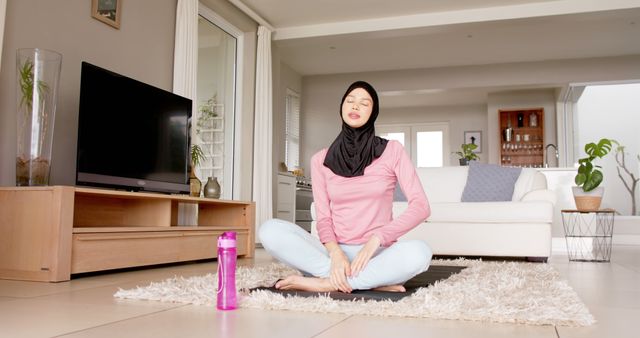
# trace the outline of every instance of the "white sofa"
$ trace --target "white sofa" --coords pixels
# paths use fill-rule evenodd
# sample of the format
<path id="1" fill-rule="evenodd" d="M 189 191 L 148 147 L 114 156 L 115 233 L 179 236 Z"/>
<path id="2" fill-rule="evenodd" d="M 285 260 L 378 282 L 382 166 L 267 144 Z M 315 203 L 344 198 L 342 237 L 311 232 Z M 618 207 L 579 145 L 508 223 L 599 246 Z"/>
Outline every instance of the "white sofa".
<path id="1" fill-rule="evenodd" d="M 521 257 L 525 257 L 531 260 L 544 261 L 551 255 L 551 227 L 555 194 L 547 188 L 546 177 L 535 169 L 523 168 L 515 184 L 512 200 L 504 202 L 460 202 L 466 184 L 469 167 L 418 168 L 418 173 L 431 207 L 431 216 L 425 221 L 399 239 L 420 239 L 427 242 L 435 255 Z M 393 216 L 397 216 L 407 208 L 407 202 L 393 202 Z M 315 210 L 312 204 L 312 233 L 315 233 Z"/>

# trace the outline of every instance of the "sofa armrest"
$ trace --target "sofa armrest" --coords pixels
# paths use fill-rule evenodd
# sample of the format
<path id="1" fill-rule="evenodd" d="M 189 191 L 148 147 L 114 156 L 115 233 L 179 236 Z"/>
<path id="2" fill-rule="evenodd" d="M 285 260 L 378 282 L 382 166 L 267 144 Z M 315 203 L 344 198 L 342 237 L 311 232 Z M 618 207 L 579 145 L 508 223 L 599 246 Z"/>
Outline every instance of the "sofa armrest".
<path id="1" fill-rule="evenodd" d="M 554 191 L 546 189 L 539 189 L 537 190 L 533 190 L 525 194 L 520 200 L 521 202 L 536 201 L 545 201 L 549 202 L 555 206 L 556 200 L 556 195 Z"/>

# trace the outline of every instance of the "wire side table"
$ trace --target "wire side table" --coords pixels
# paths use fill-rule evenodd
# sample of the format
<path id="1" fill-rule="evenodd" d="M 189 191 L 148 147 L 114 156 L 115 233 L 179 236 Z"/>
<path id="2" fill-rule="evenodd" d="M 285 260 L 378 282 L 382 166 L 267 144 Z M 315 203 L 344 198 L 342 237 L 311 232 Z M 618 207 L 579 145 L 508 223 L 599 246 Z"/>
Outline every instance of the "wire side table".
<path id="1" fill-rule="evenodd" d="M 615 210 L 611 209 L 603 209 L 599 210 L 588 210 L 584 211 L 574 210 L 562 210 L 561 212 L 569 258 L 570 261 L 602 262 L 610 262 Z"/>

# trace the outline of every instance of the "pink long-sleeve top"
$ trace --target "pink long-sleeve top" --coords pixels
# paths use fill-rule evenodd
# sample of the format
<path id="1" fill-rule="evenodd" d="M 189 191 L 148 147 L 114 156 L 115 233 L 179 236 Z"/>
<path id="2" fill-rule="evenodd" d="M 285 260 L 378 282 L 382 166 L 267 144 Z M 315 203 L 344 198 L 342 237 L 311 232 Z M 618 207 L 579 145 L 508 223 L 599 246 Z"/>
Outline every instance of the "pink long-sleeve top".
<path id="1" fill-rule="evenodd" d="M 335 174 L 323 164 L 327 152 L 326 148 L 316 153 L 311 160 L 312 189 L 316 214 L 318 235 L 322 243 L 333 242 L 344 244 L 363 244 L 376 235 L 381 241 L 381 245 L 388 246 L 430 216 L 430 207 L 414 166 L 399 141 L 390 140 L 382 155 L 365 168 L 364 176 L 344 177 Z M 408 201 L 408 207 L 397 219 L 392 219 L 392 209 L 393 195 L 397 181 Z"/>

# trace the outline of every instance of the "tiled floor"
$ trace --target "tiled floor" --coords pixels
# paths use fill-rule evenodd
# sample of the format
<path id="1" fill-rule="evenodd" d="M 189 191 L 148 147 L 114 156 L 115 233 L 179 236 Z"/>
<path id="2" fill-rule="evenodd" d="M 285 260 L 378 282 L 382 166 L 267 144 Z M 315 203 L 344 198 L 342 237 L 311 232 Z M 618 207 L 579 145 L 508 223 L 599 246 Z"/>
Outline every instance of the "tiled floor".
<path id="1" fill-rule="evenodd" d="M 640 247 L 616 246 L 613 251 L 611 263 L 585 263 L 569 262 L 566 256 L 556 255 L 549 261 L 578 293 L 599 322 L 591 327 L 579 328 L 485 323 L 464 321 L 390 318 L 244 309 L 222 313 L 211 307 L 115 299 L 112 295 L 119 288 L 130 288 L 177 275 L 186 276 L 199 275 L 215 271 L 215 262 L 185 264 L 83 277 L 64 283 L 40 283 L 0 280 L 0 337 L 155 337 L 274 337 L 285 338 L 322 337 L 516 337 L 520 338 L 533 337 L 637 337 L 640 330 Z M 240 260 L 242 265 L 267 264 L 272 259 L 262 250 L 258 250 L 254 260 Z"/>

